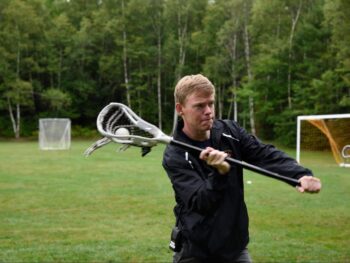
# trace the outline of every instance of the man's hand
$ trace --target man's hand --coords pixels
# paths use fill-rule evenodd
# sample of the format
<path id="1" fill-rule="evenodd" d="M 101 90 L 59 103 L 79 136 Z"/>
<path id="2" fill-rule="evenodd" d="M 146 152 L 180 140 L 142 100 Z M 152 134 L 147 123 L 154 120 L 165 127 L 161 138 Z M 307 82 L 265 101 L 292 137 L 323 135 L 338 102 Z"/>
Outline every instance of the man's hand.
<path id="1" fill-rule="evenodd" d="M 296 187 L 299 192 L 304 193 L 302 192 L 314 193 L 318 193 L 321 189 L 321 181 L 317 178 L 310 176 L 302 176 L 298 181 L 300 182 L 301 186 L 298 186 Z"/>
<path id="2" fill-rule="evenodd" d="M 205 161 L 208 165 L 212 166 L 217 169 L 220 174 L 224 174 L 228 173 L 231 167 L 229 163 L 225 161 L 226 156 L 227 158 L 227 153 L 217 150 L 214 149 L 210 147 L 208 147 L 202 151 L 199 158 Z"/>

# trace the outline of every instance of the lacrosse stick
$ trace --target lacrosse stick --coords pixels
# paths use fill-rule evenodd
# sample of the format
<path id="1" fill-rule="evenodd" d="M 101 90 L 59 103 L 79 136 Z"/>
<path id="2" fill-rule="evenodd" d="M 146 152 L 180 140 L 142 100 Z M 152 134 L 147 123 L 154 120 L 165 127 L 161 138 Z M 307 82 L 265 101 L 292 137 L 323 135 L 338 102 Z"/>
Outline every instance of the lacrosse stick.
<path id="1" fill-rule="evenodd" d="M 128 146 L 131 145 L 140 147 L 143 149 L 142 154 L 143 156 L 149 152 L 151 148 L 155 146 L 159 143 L 164 144 L 170 144 L 178 146 L 186 150 L 197 153 L 199 154 L 203 149 L 174 139 L 171 137 L 165 134 L 157 127 L 145 121 L 138 116 L 128 107 L 120 103 L 109 103 L 99 114 L 97 120 L 97 129 L 105 138 L 98 141 L 88 149 L 86 150 L 85 154 L 88 155 L 98 148 L 99 148 L 112 141 Z M 267 170 L 236 159 L 227 157 L 225 160 L 232 164 L 238 165 L 244 168 L 272 178 L 288 183 L 294 186 L 301 186 L 297 179 L 286 177 L 281 175 Z"/>

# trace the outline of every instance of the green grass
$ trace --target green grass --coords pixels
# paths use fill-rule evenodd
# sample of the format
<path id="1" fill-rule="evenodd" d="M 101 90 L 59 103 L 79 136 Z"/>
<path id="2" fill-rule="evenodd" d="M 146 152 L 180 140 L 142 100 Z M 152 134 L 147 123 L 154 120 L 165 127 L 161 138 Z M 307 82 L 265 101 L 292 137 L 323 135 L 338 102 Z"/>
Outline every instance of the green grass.
<path id="1" fill-rule="evenodd" d="M 109 145 L 97 151 L 89 158 L 84 158 L 82 154 L 92 141 L 73 141 L 71 151 L 40 151 L 36 142 L 0 142 L 0 262 L 171 262 L 172 254 L 168 248 L 170 232 L 174 221 L 172 210 L 174 203 L 171 185 L 161 166 L 163 146 L 155 147 L 150 154 L 142 159 L 139 148 L 131 148 L 122 153 L 114 152 L 118 145 Z M 317 195 L 300 194 L 286 184 L 258 175 L 246 172 L 245 181 L 250 180 L 253 184 L 245 184 L 246 199 L 250 215 L 250 225 L 251 241 L 249 247 L 254 262 L 350 262 L 350 169 L 337 167 L 330 156 L 323 153 L 307 153 L 303 161 L 323 181 L 323 191 Z"/>

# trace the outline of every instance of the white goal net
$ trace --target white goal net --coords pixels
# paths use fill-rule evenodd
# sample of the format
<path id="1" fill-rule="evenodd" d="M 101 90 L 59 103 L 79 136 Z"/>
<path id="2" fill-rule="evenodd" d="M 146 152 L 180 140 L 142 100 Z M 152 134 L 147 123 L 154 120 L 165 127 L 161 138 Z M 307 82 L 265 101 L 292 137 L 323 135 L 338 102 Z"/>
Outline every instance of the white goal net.
<path id="1" fill-rule="evenodd" d="M 344 167 L 350 167 L 350 114 L 333 114 L 329 115 L 316 115 L 298 116 L 297 121 L 297 139 L 296 160 L 300 163 L 303 156 L 309 151 L 329 151 L 338 165 Z"/>
<path id="2" fill-rule="evenodd" d="M 64 118 L 45 118 L 43 119 L 39 119 L 39 145 L 40 149 L 45 150 L 64 150 L 70 148 L 71 140 L 71 123 L 70 119 Z"/>

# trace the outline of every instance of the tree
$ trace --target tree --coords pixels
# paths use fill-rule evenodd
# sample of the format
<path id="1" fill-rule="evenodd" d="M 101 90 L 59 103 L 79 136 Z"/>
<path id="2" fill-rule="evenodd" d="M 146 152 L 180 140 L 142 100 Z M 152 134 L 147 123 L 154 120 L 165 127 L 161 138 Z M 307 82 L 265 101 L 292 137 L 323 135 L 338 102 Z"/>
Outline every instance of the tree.
<path id="1" fill-rule="evenodd" d="M 177 82 L 186 72 L 186 67 L 191 68 L 189 63 L 191 54 L 189 54 L 192 34 L 197 31 L 202 24 L 202 22 L 208 2 L 205 0 L 170 0 L 166 2 L 165 11 L 166 27 L 168 28 L 166 45 L 167 55 L 169 57 L 169 61 L 175 69 L 175 77 L 174 82 Z M 173 131 L 175 130 L 175 126 L 177 122 L 177 115 L 174 106 L 170 109 L 174 112 Z"/>
<path id="2" fill-rule="evenodd" d="M 70 95 L 56 88 L 49 88 L 43 92 L 42 97 L 45 100 L 56 116 L 58 115 L 60 111 L 66 107 L 70 107 L 71 101 Z"/>
<path id="3" fill-rule="evenodd" d="M 245 53 L 246 63 L 248 82 L 248 87 L 253 86 L 249 84 L 251 84 L 253 80 L 253 76 L 251 64 L 251 47 L 249 31 L 248 29 L 250 12 L 251 7 L 251 3 L 248 2 L 250 1 L 244 1 L 243 5 L 244 21 L 244 41 Z M 256 136 L 255 119 L 255 115 L 254 117 L 255 112 L 254 107 L 254 99 L 253 95 L 254 91 L 249 97 L 249 114 L 251 133 Z"/>
<path id="4" fill-rule="evenodd" d="M 129 82 L 128 61 L 128 53 L 127 36 L 127 32 L 125 14 L 125 0 L 121 0 L 122 20 L 122 29 L 123 49 L 123 57 L 124 77 L 124 82 L 126 90 L 126 91 L 127 104 L 130 108 L 131 106 L 130 87 Z"/>
<path id="5" fill-rule="evenodd" d="M 349 1 L 341 0 L 332 1 L 326 0 L 324 7 L 325 18 L 326 24 L 330 27 L 332 34 L 331 45 L 333 53 L 335 53 L 336 62 L 335 63 L 335 67 L 332 71 L 334 76 L 338 81 L 332 84 L 339 87 L 336 91 L 338 99 L 338 103 L 341 107 L 341 111 L 348 110 L 350 106 L 350 49 L 349 45 L 350 37 L 350 5 Z M 328 72 L 328 75 L 332 74 Z"/>
<path id="6" fill-rule="evenodd" d="M 72 36 L 75 36 L 76 31 L 70 22 L 66 14 L 60 14 L 56 17 L 53 17 L 51 25 L 46 32 L 48 44 L 47 57 L 48 69 L 50 73 L 50 86 L 60 89 L 62 85 L 62 75 L 69 70 L 67 63 L 65 61 L 70 54 L 73 50 L 73 41 Z"/>
<path id="7" fill-rule="evenodd" d="M 158 126 L 162 131 L 162 46 L 164 31 L 163 33 L 164 14 L 163 16 L 164 9 L 164 5 L 163 1 L 156 0 L 152 0 L 150 6 L 151 12 L 152 26 L 156 37 L 157 47 L 157 93 L 158 115 Z"/>
<path id="8" fill-rule="evenodd" d="M 292 5 L 296 2 L 292 0 L 291 4 L 287 5 L 285 8 L 290 11 L 291 22 L 291 26 L 289 38 L 288 43 L 288 77 L 287 81 L 288 85 L 288 105 L 289 109 L 292 109 L 292 89 L 291 87 L 292 83 L 292 78 L 291 74 L 292 74 L 291 70 L 292 64 L 291 66 L 292 61 L 293 43 L 296 27 L 298 23 L 301 11 L 303 4 L 303 0 L 299 0 L 297 6 Z"/>
<path id="9" fill-rule="evenodd" d="M 237 91 L 239 87 L 250 90 L 244 93 L 248 95 L 247 106 L 242 106 L 242 117 L 247 108 L 248 110 L 251 131 L 255 134 L 254 93 L 254 86 L 250 84 L 253 80 L 253 70 L 251 60 L 252 58 L 250 32 L 249 28 L 251 13 L 251 1 L 231 0 L 229 1 L 216 1 L 209 7 L 205 21 L 206 22 L 204 31 L 207 36 L 205 40 L 211 47 L 206 50 L 207 56 L 205 69 L 216 69 L 208 73 L 214 80 L 219 85 L 218 90 L 220 94 L 218 103 L 219 117 L 223 108 L 229 108 L 227 116 L 231 116 L 232 106 L 234 109 L 234 118 L 238 121 L 238 94 L 244 94 Z M 244 104 L 245 98 L 241 96 L 241 103 Z M 217 39 L 217 41 L 213 43 L 213 39 Z"/>
<path id="10" fill-rule="evenodd" d="M 2 12 L 3 18 L 1 25 L 1 37 L 2 53 L 6 59 L 5 66 L 6 75 L 2 79 L 1 89 L 3 93 L 3 97 L 6 101 L 9 114 L 12 124 L 15 137 L 19 139 L 21 128 L 21 110 L 22 106 L 33 106 L 33 91 L 31 81 L 31 68 L 36 65 L 32 57 L 31 53 L 35 53 L 35 42 L 42 33 L 43 23 L 38 14 L 41 10 L 36 8 L 41 6 L 35 2 L 29 3 L 18 0 L 14 0 L 9 2 Z"/>
<path id="11" fill-rule="evenodd" d="M 220 79 L 222 83 L 222 90 L 220 90 L 222 94 L 222 100 L 219 101 L 219 116 L 222 116 L 221 109 L 228 108 L 227 113 L 227 118 L 231 118 L 232 110 L 233 107 L 233 116 L 234 120 L 238 121 L 238 102 L 237 93 L 239 86 L 239 80 L 242 75 L 241 68 L 244 63 L 241 59 L 241 51 L 240 46 L 242 46 L 242 41 L 240 42 L 242 34 L 242 16 L 240 15 L 240 11 L 238 7 L 239 3 L 236 1 L 221 1 L 223 2 L 218 2 L 216 6 L 212 6 L 212 10 L 208 13 L 207 20 L 210 21 L 210 27 L 218 27 L 215 29 L 211 29 L 207 28 L 208 34 L 208 39 L 205 40 L 209 42 L 209 38 L 217 39 L 216 46 L 216 52 L 221 55 L 214 54 L 213 57 L 221 60 L 212 64 L 216 69 L 216 73 L 221 68 L 220 74 L 213 79 Z M 209 57 L 207 61 L 208 67 L 212 63 Z M 215 31 L 214 36 L 208 33 L 211 31 Z M 225 107 L 225 103 L 228 103 L 229 107 Z M 225 101 L 223 98 L 229 98 Z"/>
<path id="12" fill-rule="evenodd" d="M 8 88 L 4 95 L 7 99 L 8 109 L 13 129 L 14 134 L 16 139 L 20 138 L 21 124 L 21 106 L 33 106 L 33 101 L 31 96 L 32 94 L 32 86 L 30 82 L 21 80 L 19 79 L 14 80 L 7 84 Z M 13 109 L 13 104 L 15 105 L 15 109 Z"/>
<path id="13" fill-rule="evenodd" d="M 72 118 L 75 123 L 94 128 L 95 118 L 101 108 L 110 101 L 118 101 L 130 105 L 141 116 L 151 122 L 157 123 L 163 129 L 170 130 L 174 110 L 173 99 L 173 88 L 178 79 L 186 74 L 205 73 L 217 88 L 217 116 L 224 118 L 234 118 L 253 133 L 255 129 L 260 136 L 270 139 L 283 138 L 284 142 L 292 143 L 296 114 L 347 112 L 350 106 L 350 50 L 349 46 L 350 10 L 348 1 L 342 0 L 269 0 L 214 0 L 110 0 L 86 1 L 44 0 L 2 0 L 0 6 L 0 113 L 1 134 L 13 132 L 6 128 L 12 126 L 15 134 L 30 134 L 28 120 L 51 114 L 62 115 Z"/>

